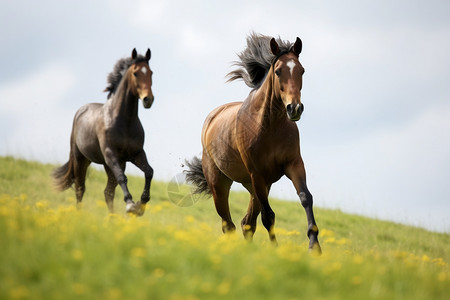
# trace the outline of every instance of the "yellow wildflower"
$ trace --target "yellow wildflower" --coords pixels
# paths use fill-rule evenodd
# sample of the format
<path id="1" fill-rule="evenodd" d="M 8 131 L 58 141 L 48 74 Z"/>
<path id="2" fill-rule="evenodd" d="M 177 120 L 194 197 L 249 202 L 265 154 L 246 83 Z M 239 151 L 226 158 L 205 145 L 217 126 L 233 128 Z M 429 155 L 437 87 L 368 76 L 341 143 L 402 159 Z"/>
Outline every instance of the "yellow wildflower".
<path id="1" fill-rule="evenodd" d="M 146 256 L 146 250 L 140 247 L 136 247 L 131 250 L 131 255 L 132 257 L 141 258 Z"/>
<path id="2" fill-rule="evenodd" d="M 15 287 L 10 290 L 10 295 L 11 299 L 21 299 L 28 298 L 29 296 L 29 292 L 26 286 L 21 285 L 16 287 Z"/>
<path id="3" fill-rule="evenodd" d="M 441 258 L 436 258 L 431 261 L 437 265 L 437 266 L 442 267 L 446 267 L 448 264 Z"/>
<path id="4" fill-rule="evenodd" d="M 352 284 L 356 285 L 360 285 L 362 281 L 362 280 L 360 276 L 354 276 L 352 279 Z"/>
<path id="5" fill-rule="evenodd" d="M 189 215 L 185 217 L 185 221 L 188 223 L 194 223 L 195 221 L 195 217 L 194 217 L 190 215 Z"/>
<path id="6" fill-rule="evenodd" d="M 165 274 L 165 273 L 164 269 L 160 268 L 156 268 L 153 272 L 153 276 L 157 278 L 162 278 Z"/>
<path id="7" fill-rule="evenodd" d="M 35 206 L 40 209 L 43 209 L 48 208 L 49 204 L 49 202 L 45 200 L 40 201 L 36 202 Z"/>
<path id="8" fill-rule="evenodd" d="M 107 291 L 107 298 L 110 299 L 118 299 L 122 298 L 122 291 L 120 289 L 116 288 L 112 288 Z"/>
<path id="9" fill-rule="evenodd" d="M 338 262 L 334 262 L 329 265 L 327 265 L 325 269 L 323 271 L 325 275 L 329 275 L 342 269 L 342 263 Z"/>
<path id="10" fill-rule="evenodd" d="M 336 241 L 337 240 L 333 237 L 328 237 L 330 238 L 325 239 L 324 243 L 334 244 Z"/>
<path id="11" fill-rule="evenodd" d="M 229 293 L 231 286 L 231 282 L 229 280 L 225 280 L 221 283 L 220 283 L 217 289 L 218 289 L 218 293 L 222 295 L 225 295 Z"/>
<path id="12" fill-rule="evenodd" d="M 73 259 L 77 261 L 81 261 L 82 260 L 84 256 L 82 251 L 78 249 L 74 249 L 76 250 L 73 250 L 71 254 Z"/>
<path id="13" fill-rule="evenodd" d="M 105 201 L 99 200 L 96 201 L 96 206 L 99 208 L 106 208 L 106 204 Z"/>
<path id="14" fill-rule="evenodd" d="M 325 229 L 321 229 L 319 235 L 321 235 L 319 236 L 323 238 L 326 237 L 334 237 L 334 232 L 331 230 Z"/>
<path id="15" fill-rule="evenodd" d="M 74 283 L 72 286 L 72 290 L 73 290 L 75 294 L 80 295 L 87 293 L 86 292 L 86 288 L 83 284 L 79 283 Z"/>
<path id="16" fill-rule="evenodd" d="M 341 238 L 341 239 L 336 240 L 336 244 L 339 245 L 347 245 L 351 243 L 350 239 L 345 238 Z"/>
<path id="17" fill-rule="evenodd" d="M 356 255 L 355 257 L 354 255 L 353 262 L 356 264 L 362 264 L 363 262 L 363 257 L 360 255 Z"/>
<path id="18" fill-rule="evenodd" d="M 437 277 L 438 281 L 442 281 L 440 282 L 447 280 L 449 278 L 448 274 L 444 272 L 440 272 Z"/>
<path id="19" fill-rule="evenodd" d="M 151 205 L 150 208 L 150 213 L 154 214 L 159 212 L 163 210 L 163 205 L 159 204 L 155 204 L 157 205 Z"/>

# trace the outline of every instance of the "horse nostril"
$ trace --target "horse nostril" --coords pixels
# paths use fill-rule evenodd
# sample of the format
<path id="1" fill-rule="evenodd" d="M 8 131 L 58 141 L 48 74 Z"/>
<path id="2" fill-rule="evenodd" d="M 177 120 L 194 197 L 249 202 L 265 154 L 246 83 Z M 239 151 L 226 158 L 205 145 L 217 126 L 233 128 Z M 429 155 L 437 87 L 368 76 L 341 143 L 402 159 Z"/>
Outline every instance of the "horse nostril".
<path id="1" fill-rule="evenodd" d="M 286 107 L 287 111 L 289 114 L 292 113 L 292 104 L 288 104 Z"/>
<path id="2" fill-rule="evenodd" d="M 152 106 L 154 99 L 154 97 L 152 96 L 149 97 L 147 96 L 142 99 L 143 100 L 143 104 L 145 108 L 150 108 Z"/>
<path id="3" fill-rule="evenodd" d="M 304 106 L 305 105 L 301 104 L 299 105 L 299 109 L 298 109 L 301 114 L 304 110 Z"/>

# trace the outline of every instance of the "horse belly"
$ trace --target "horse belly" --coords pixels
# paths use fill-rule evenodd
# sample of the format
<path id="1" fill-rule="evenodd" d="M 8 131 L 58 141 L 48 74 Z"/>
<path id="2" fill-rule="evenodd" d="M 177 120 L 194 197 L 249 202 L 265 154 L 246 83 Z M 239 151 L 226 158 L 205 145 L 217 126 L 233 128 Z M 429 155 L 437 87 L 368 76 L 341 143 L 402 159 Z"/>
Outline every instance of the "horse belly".
<path id="1" fill-rule="evenodd" d="M 224 174 L 229 178 L 236 182 L 245 183 L 250 182 L 250 176 L 245 166 L 239 153 L 237 150 L 224 144 L 220 145 L 220 146 L 216 144 L 216 149 L 223 149 L 218 151 L 216 151 L 213 155 L 210 151 L 209 154 L 220 171 Z"/>

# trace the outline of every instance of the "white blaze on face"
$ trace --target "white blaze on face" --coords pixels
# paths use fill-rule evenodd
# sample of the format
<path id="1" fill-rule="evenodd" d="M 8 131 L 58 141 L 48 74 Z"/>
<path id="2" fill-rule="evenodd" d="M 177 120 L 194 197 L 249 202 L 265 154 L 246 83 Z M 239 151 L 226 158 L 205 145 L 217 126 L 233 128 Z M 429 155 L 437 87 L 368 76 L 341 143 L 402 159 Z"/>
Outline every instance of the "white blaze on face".
<path id="1" fill-rule="evenodd" d="M 285 64 L 289 67 L 291 75 L 292 76 L 294 68 L 296 65 L 294 61 L 295 60 L 291 60 L 289 61 Z"/>
<path id="2" fill-rule="evenodd" d="M 146 75 L 148 71 L 146 66 L 145 66 L 141 68 L 141 72 L 145 75 Z"/>

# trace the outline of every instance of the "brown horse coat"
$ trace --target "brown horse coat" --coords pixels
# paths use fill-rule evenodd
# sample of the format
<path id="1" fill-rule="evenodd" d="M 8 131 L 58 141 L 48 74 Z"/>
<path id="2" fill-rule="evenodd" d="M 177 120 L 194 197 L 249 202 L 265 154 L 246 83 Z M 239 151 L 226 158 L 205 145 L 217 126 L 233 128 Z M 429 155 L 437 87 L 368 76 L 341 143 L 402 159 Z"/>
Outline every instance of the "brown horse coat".
<path id="1" fill-rule="evenodd" d="M 203 153 L 201 163 L 201 175 L 197 166 L 199 159 L 188 163 L 187 180 L 201 185 L 201 177 L 207 184 L 207 188 L 203 185 L 200 190 L 212 192 L 218 214 L 222 217 L 223 231 L 227 232 L 236 229 L 229 211 L 228 198 L 229 190 L 233 181 L 241 183 L 251 194 L 248 211 L 241 223 L 244 234 L 250 240 L 256 229 L 256 220 L 259 213 L 272 241 L 277 242 L 273 230 L 275 215 L 268 202 L 268 195 L 272 184 L 277 181 L 284 175 L 291 179 L 307 214 L 308 224 L 307 234 L 310 239 L 310 248 L 320 249 L 317 237 L 318 231 L 312 208 L 312 196 L 307 187 L 305 169 L 300 153 L 299 134 L 297 126 L 294 121 L 298 120 L 303 110 L 300 94 L 304 70 L 297 57 L 301 51 L 301 42 L 299 37 L 294 45 L 281 50 L 276 40 L 261 36 L 253 35 L 248 40 L 249 47 L 260 47 L 263 42 L 269 43 L 272 56 L 271 62 L 265 66 L 266 74 L 261 84 L 257 85 L 244 102 L 235 102 L 222 105 L 211 112 L 205 120 L 202 132 Z M 236 71 L 231 73 L 233 79 L 242 78 L 246 81 L 245 76 Z M 251 68 L 246 68 L 249 76 L 253 75 Z M 240 57 L 248 60 L 244 52 Z M 248 52 L 254 53 L 256 49 Z"/>

